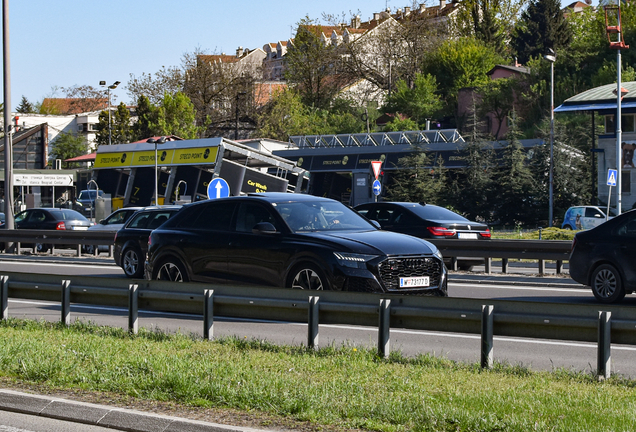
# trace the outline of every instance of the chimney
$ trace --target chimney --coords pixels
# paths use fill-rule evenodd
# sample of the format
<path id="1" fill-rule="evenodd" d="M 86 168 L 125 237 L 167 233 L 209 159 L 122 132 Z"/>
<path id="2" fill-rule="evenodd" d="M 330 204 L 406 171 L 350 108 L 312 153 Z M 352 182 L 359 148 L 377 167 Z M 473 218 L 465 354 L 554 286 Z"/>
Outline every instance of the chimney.
<path id="1" fill-rule="evenodd" d="M 360 15 L 356 15 L 351 21 L 351 27 L 355 29 L 357 29 L 360 27 L 361 21 Z"/>
<path id="2" fill-rule="evenodd" d="M 443 9 L 445 7 L 446 3 L 446 1 L 444 0 L 440 0 L 440 9 Z"/>
<path id="3" fill-rule="evenodd" d="M 380 17 L 380 13 L 373 13 L 373 20 L 375 21 L 379 21 Z"/>
<path id="4" fill-rule="evenodd" d="M 239 46 L 236 51 L 236 56 L 237 58 L 241 57 L 241 56 L 243 53 L 243 47 Z"/>
<path id="5" fill-rule="evenodd" d="M 404 11 L 405 15 L 409 15 L 411 11 L 411 7 L 407 6 L 404 9 Z"/>
<path id="6" fill-rule="evenodd" d="M 243 55 L 247 56 L 248 55 L 250 51 L 249 52 L 249 48 L 245 48 L 243 52 Z"/>
<path id="7" fill-rule="evenodd" d="M 426 3 L 420 3 L 419 8 L 419 12 L 422 13 L 426 10 Z"/>

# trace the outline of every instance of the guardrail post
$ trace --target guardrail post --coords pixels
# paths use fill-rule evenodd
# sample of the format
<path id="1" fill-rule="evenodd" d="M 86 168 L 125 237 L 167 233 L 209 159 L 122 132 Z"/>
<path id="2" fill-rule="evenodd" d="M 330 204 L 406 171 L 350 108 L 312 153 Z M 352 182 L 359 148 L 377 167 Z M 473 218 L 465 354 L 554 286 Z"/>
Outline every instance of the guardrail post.
<path id="1" fill-rule="evenodd" d="M 70 325 L 70 280 L 62 280 L 61 297 L 61 323 L 67 326 Z"/>
<path id="2" fill-rule="evenodd" d="M 128 329 L 130 333 L 137 334 L 138 332 L 138 284 L 129 284 L 129 310 Z"/>
<path id="3" fill-rule="evenodd" d="M 19 255 L 21 254 L 21 243 L 17 241 L 16 246 L 14 249 L 14 254 Z"/>
<path id="4" fill-rule="evenodd" d="M 390 351 L 390 307 L 391 299 L 381 299 L 379 309 L 378 353 L 378 355 L 384 358 L 388 358 Z"/>
<path id="5" fill-rule="evenodd" d="M 541 259 L 539 259 L 538 262 L 538 269 L 540 274 L 542 275 L 546 274 L 546 265 L 545 260 Z"/>
<path id="6" fill-rule="evenodd" d="M 308 347 L 311 349 L 317 349 L 319 341 L 319 296 L 310 296 L 308 300 L 309 304 L 308 305 Z"/>
<path id="7" fill-rule="evenodd" d="M 450 261 L 450 270 L 455 271 L 459 270 L 458 269 L 458 261 L 457 257 L 452 257 Z"/>
<path id="8" fill-rule="evenodd" d="M 0 277 L 0 320 L 4 320 L 8 319 L 8 276 L 4 275 Z"/>
<path id="9" fill-rule="evenodd" d="M 481 368 L 490 369 L 493 367 L 493 316 L 494 305 L 482 305 L 481 337 Z"/>
<path id="10" fill-rule="evenodd" d="M 81 257 L 81 248 L 82 246 L 78 244 L 76 248 L 77 257 Z"/>
<path id="11" fill-rule="evenodd" d="M 213 298 L 214 290 L 206 289 L 204 291 L 204 328 L 203 335 L 204 339 L 209 340 L 213 340 L 213 327 L 214 323 L 213 306 Z"/>
<path id="12" fill-rule="evenodd" d="M 561 260 L 557 260 L 556 263 L 556 274 L 561 274 L 563 271 L 563 261 Z"/>
<path id="13" fill-rule="evenodd" d="M 598 377 L 602 380 L 610 378 L 611 372 L 611 312 L 607 311 L 599 311 L 598 332 Z"/>
<path id="14" fill-rule="evenodd" d="M 492 262 L 492 258 L 491 257 L 487 257 L 486 259 L 485 257 L 485 273 L 490 275 L 491 273 Z"/>
<path id="15" fill-rule="evenodd" d="M 502 258 L 502 273 L 504 273 L 504 274 L 508 272 L 508 258 Z"/>

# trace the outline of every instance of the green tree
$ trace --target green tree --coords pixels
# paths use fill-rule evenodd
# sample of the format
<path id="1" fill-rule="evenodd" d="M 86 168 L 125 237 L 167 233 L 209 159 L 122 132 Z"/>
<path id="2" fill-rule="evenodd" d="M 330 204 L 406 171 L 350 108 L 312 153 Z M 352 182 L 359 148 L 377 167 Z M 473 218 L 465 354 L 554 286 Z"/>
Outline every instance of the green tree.
<path id="1" fill-rule="evenodd" d="M 398 167 L 401 169 L 396 170 L 388 183 L 386 187 L 386 198 L 392 201 L 425 202 L 441 205 L 445 204 L 445 197 L 448 183 L 447 178 L 447 172 L 441 159 L 431 161 L 431 158 L 422 147 L 416 146 L 410 155 L 403 157 L 398 160 Z"/>
<path id="2" fill-rule="evenodd" d="M 137 100 L 137 114 L 138 120 L 132 125 L 132 133 L 133 141 L 140 140 L 161 135 L 157 129 L 152 125 L 157 125 L 158 121 L 158 110 L 156 106 L 151 103 L 149 98 L 144 95 L 140 95 Z"/>
<path id="3" fill-rule="evenodd" d="M 181 92 L 177 92 L 174 96 L 166 92 L 163 99 L 162 104 L 159 108 L 157 118 L 157 130 L 161 133 L 158 135 L 175 135 L 185 139 L 198 139 L 203 127 L 197 127 L 195 123 L 196 113 L 193 105 L 189 98 Z"/>
<path id="4" fill-rule="evenodd" d="M 110 128 L 109 125 L 109 118 L 108 111 L 101 111 L 98 117 L 96 140 L 97 145 L 119 144 L 128 143 L 135 140 L 131 123 L 130 112 L 123 102 L 117 106 L 116 110 L 111 112 L 110 117 Z"/>
<path id="5" fill-rule="evenodd" d="M 89 146 L 84 136 L 61 132 L 51 145 L 51 151 L 50 156 L 51 160 L 60 159 L 62 160 L 62 167 L 66 169 L 76 167 L 78 163 L 66 162 L 64 160 L 87 154 Z"/>
<path id="6" fill-rule="evenodd" d="M 479 93 L 481 97 L 481 101 L 479 105 L 478 114 L 480 118 L 485 118 L 487 114 L 491 114 L 497 120 L 498 124 L 497 130 L 494 134 L 494 138 L 499 138 L 502 125 L 514 107 L 516 95 L 514 90 L 518 85 L 518 81 L 514 78 L 499 78 L 501 79 L 491 80 L 479 87 Z"/>
<path id="7" fill-rule="evenodd" d="M 492 190 L 491 200 L 493 205 L 495 219 L 506 225 L 529 224 L 536 222 L 537 215 L 536 208 L 536 189 L 535 181 L 528 162 L 527 152 L 523 148 L 519 140 L 519 132 L 515 118 L 515 114 L 513 110 L 509 122 L 511 126 L 508 135 L 508 141 L 503 148 L 493 175 L 498 186 Z"/>
<path id="8" fill-rule="evenodd" d="M 434 117 L 442 105 L 440 96 L 436 94 L 437 90 L 437 85 L 435 77 L 429 74 L 426 75 L 418 73 L 415 77 L 414 84 L 410 87 L 405 80 L 399 80 L 396 85 L 396 89 L 387 99 L 385 111 L 392 113 L 401 113 L 406 115 L 417 123 L 421 124 L 425 122 L 427 118 Z"/>
<path id="9" fill-rule="evenodd" d="M 305 105 L 317 108 L 325 108 L 329 106 L 339 87 L 338 82 L 334 73 L 337 54 L 333 46 L 323 44 L 321 40 L 322 27 L 306 17 L 299 24 L 292 44 L 288 49 L 285 59 L 286 63 L 285 76 L 289 83 L 294 85 Z"/>
<path id="10" fill-rule="evenodd" d="M 564 17 L 561 8 L 560 0 L 532 0 L 525 11 L 523 11 L 515 29 L 511 42 L 513 48 L 519 60 L 523 63 L 527 62 L 530 58 L 543 56 L 549 48 L 555 50 L 568 47 L 572 40 L 573 33 L 569 23 Z"/>
<path id="11" fill-rule="evenodd" d="M 383 130 L 386 132 L 392 132 L 405 131 L 418 130 L 419 126 L 417 122 L 409 118 L 401 119 L 397 114 L 391 121 L 386 124 Z"/>
<path id="12" fill-rule="evenodd" d="M 36 111 L 34 105 L 29 102 L 27 98 L 23 95 L 20 104 L 16 108 L 16 112 L 21 113 L 35 113 Z"/>

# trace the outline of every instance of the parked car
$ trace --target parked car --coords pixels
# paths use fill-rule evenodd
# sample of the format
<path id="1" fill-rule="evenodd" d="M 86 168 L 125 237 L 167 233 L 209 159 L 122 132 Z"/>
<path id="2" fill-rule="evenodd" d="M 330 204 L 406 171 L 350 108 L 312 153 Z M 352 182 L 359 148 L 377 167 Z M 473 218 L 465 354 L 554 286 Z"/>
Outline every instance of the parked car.
<path id="1" fill-rule="evenodd" d="M 383 230 L 398 232 L 426 239 L 456 239 L 489 240 L 491 236 L 489 228 L 487 224 L 472 221 L 448 209 L 430 204 L 406 202 L 378 202 L 358 205 L 354 209 L 367 218 L 378 222 Z M 458 259 L 458 269 L 463 270 L 469 270 L 475 265 L 483 264 L 484 260 L 480 258 L 466 258 Z"/>
<path id="2" fill-rule="evenodd" d="M 144 264 L 148 246 L 148 238 L 151 231 L 164 223 L 177 213 L 181 208 L 181 206 L 161 206 L 157 207 L 147 207 L 136 212 L 121 229 L 116 232 L 114 244 L 114 260 L 124 271 L 127 276 L 133 278 L 141 278 L 144 274 Z"/>
<path id="3" fill-rule="evenodd" d="M 107 217 L 101 220 L 97 223 L 89 227 L 89 231 L 102 231 L 115 232 L 122 228 L 132 215 L 137 211 L 144 207 L 128 207 L 116 210 Z M 84 245 L 84 253 L 93 254 L 95 250 L 94 245 Z M 108 245 L 98 245 L 98 251 L 108 251 L 109 247 Z"/>
<path id="4" fill-rule="evenodd" d="M 70 209 L 48 208 L 31 208 L 23 211 L 17 214 L 14 219 L 16 229 L 55 230 L 87 230 L 93 223 L 78 212 Z M 50 246 L 45 244 L 36 244 L 34 245 L 24 244 L 25 247 L 32 247 L 38 252 L 45 252 L 49 250 Z M 0 228 L 5 228 L 5 221 L 1 221 Z M 1 247 L 4 248 L 4 243 Z"/>
<path id="5" fill-rule="evenodd" d="M 85 190 L 82 190 L 78 196 L 74 208 L 80 206 L 82 214 L 87 215 L 94 216 L 95 212 L 95 201 L 97 196 L 102 197 L 104 194 L 104 190 L 89 189 Z"/>
<path id="6" fill-rule="evenodd" d="M 634 256 L 636 256 L 636 209 L 622 214 L 594 228 L 576 233 L 572 244 L 572 248 L 569 260 L 569 271 L 571 278 L 580 283 L 591 287 L 592 292 L 598 301 L 605 303 L 614 303 L 623 299 L 625 295 L 636 291 L 636 266 L 634 266 Z"/>
<path id="7" fill-rule="evenodd" d="M 188 204 L 173 218 L 150 234 L 146 278 L 176 281 L 219 282 L 264 285 L 301 289 L 361 291 L 370 292 L 447 295 L 447 272 L 440 253 L 434 245 L 416 237 L 379 230 L 370 222 L 338 201 L 304 194 L 274 193 L 256 193 L 246 196 L 217 199 Z"/>
<path id="8" fill-rule="evenodd" d="M 615 216 L 613 209 L 610 209 L 609 217 L 606 216 L 606 210 L 602 210 L 600 207 L 594 206 L 575 206 L 569 208 L 564 215 L 564 220 L 561 227 L 563 229 L 575 230 L 590 229 L 595 227 L 601 224 L 607 220 Z"/>

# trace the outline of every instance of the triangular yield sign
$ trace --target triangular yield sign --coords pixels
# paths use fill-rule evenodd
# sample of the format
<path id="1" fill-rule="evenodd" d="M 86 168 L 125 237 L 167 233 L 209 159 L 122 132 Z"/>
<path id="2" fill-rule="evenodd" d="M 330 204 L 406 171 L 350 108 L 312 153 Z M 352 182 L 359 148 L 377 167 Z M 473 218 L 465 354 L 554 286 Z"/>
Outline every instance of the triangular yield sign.
<path id="1" fill-rule="evenodd" d="M 381 161 L 373 161 L 371 162 L 372 166 L 374 175 L 376 180 L 377 180 L 379 175 L 382 163 Z"/>

